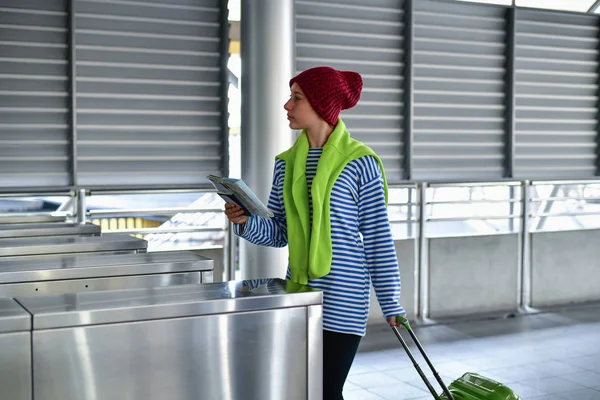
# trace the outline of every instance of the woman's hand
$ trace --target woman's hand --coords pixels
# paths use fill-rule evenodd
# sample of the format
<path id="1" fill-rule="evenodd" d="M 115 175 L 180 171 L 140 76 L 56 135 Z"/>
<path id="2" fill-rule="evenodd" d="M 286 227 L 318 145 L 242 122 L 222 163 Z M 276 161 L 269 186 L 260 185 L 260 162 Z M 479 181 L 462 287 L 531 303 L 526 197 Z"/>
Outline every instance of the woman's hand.
<path id="1" fill-rule="evenodd" d="M 225 203 L 225 214 L 230 221 L 235 224 L 246 224 L 248 217 L 244 214 L 244 210 L 240 207 L 235 204 L 231 203 Z"/>
<path id="2" fill-rule="evenodd" d="M 389 326 L 392 327 L 396 326 L 401 328 L 402 324 L 397 316 L 393 316 L 386 319 Z"/>

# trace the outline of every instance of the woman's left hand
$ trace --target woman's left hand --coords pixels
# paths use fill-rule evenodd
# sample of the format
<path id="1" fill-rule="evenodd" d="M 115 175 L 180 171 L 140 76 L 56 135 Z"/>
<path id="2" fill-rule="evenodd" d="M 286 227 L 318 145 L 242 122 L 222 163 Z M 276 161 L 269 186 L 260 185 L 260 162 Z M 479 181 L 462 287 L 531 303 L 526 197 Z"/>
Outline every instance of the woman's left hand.
<path id="1" fill-rule="evenodd" d="M 401 323 L 396 316 L 394 316 L 386 319 L 389 326 L 392 327 L 397 326 L 399 327 L 403 325 Z"/>

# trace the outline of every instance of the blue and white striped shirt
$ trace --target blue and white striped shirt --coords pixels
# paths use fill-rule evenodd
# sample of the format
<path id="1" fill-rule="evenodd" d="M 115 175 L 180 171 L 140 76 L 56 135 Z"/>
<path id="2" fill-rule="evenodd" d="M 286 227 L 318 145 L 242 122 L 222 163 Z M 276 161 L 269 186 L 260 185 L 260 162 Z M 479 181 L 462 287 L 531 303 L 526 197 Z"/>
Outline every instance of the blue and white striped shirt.
<path id="1" fill-rule="evenodd" d="M 385 200 L 382 175 L 377 160 L 369 155 L 348 163 L 333 186 L 330 202 L 330 213 L 332 244 L 332 263 L 329 275 L 309 281 L 309 286 L 323 291 L 324 300 L 323 329 L 362 336 L 366 333 L 366 325 L 369 312 L 370 292 L 370 281 L 373 285 L 378 300 L 386 318 L 406 314 L 399 304 L 400 290 L 400 278 L 397 258 L 389 224 Z M 283 186 L 285 171 L 285 161 L 277 159 L 275 163 L 273 183 L 268 205 L 274 214 L 273 218 L 250 217 L 244 226 L 236 226 L 235 231 L 239 236 L 257 245 L 283 247 L 287 245 L 287 229 L 283 193 Z M 322 148 L 310 148 L 307 159 L 306 174 L 309 190 L 316 172 L 317 164 L 322 152 Z M 310 208 L 312 221 L 312 198 Z"/>

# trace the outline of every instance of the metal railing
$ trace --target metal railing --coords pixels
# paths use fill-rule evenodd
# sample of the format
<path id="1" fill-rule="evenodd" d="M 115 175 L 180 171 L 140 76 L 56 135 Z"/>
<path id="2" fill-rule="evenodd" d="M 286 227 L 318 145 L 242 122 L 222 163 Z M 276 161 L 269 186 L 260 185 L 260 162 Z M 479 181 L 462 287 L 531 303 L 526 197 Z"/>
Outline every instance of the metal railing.
<path id="1" fill-rule="evenodd" d="M 435 224 L 452 223 L 458 221 L 507 221 L 506 233 L 519 234 L 519 304 L 526 311 L 530 304 L 531 284 L 530 245 L 531 233 L 543 230 L 547 218 L 568 218 L 577 219 L 600 216 L 600 199 L 600 181 L 513 181 L 509 182 L 432 183 L 424 182 L 402 185 L 390 185 L 390 201 L 388 205 L 391 226 L 406 225 L 405 237 L 415 240 L 415 311 L 418 317 L 428 316 L 428 285 L 429 281 L 428 246 Z M 223 234 L 224 280 L 235 279 L 237 252 L 237 240 L 230 223 L 222 216 L 223 208 L 208 205 L 204 207 L 192 204 L 188 207 L 174 206 L 174 207 L 87 209 L 86 205 L 91 196 L 145 194 L 214 193 L 214 191 L 194 189 L 186 190 L 165 190 L 126 191 L 50 191 L 34 193 L 0 193 L 0 198 L 65 196 L 70 198 L 58 212 L 48 213 L 30 213 L 26 215 L 43 214 L 58 214 L 83 222 L 96 218 L 110 218 L 154 217 L 169 218 L 184 214 L 203 214 L 210 213 L 221 216 L 225 222 L 221 225 L 204 224 L 197 226 L 152 227 L 105 229 L 102 234 L 126 233 L 131 234 L 180 234 L 218 232 Z M 476 190 L 496 187 L 507 187 L 506 196 L 484 197 L 466 197 L 449 199 L 439 195 L 437 191 L 463 188 Z M 465 205 L 483 208 L 488 204 L 491 209 L 506 206 L 500 213 L 496 210 L 484 212 L 474 210 L 466 213 L 460 207 Z M 568 210 L 563 206 L 556 206 L 566 202 L 580 202 L 586 206 L 575 210 Z M 455 236 L 468 236 L 460 233 Z M 483 235 L 490 233 L 477 233 Z"/>
<path id="2" fill-rule="evenodd" d="M 98 190 L 91 191 L 84 189 L 76 191 L 15 192 L 5 193 L 0 193 L 0 198 L 32 198 L 69 197 L 57 211 L 47 212 L 0 213 L 0 216 L 21 216 L 25 217 L 40 216 L 63 216 L 67 220 L 72 220 L 83 224 L 94 218 L 102 219 L 106 218 L 157 217 L 172 217 L 179 214 L 210 213 L 222 214 L 224 208 L 202 207 L 131 208 L 125 209 L 116 207 L 111 209 L 88 209 L 87 204 L 88 200 L 91 196 L 110 195 L 176 194 L 183 193 L 208 193 L 213 191 L 195 189 L 135 190 L 131 191 L 119 190 L 102 191 Z M 204 226 L 128 228 L 105 229 L 101 232 L 106 235 L 117 234 L 168 234 L 214 232 L 223 232 L 224 242 L 223 250 L 225 263 L 224 273 L 224 279 L 233 279 L 235 265 L 231 257 L 234 253 L 230 247 L 228 239 L 230 228 L 229 223 L 222 226 Z M 191 251 L 199 248 L 190 248 Z"/>

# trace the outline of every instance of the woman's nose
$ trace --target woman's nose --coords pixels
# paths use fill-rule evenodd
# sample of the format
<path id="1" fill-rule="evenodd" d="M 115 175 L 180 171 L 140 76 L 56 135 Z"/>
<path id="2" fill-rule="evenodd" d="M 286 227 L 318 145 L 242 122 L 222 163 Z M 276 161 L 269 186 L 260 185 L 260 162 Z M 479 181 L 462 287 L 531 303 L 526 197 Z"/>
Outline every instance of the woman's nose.
<path id="1" fill-rule="evenodd" d="M 283 107 L 287 111 L 291 110 L 291 99 L 289 100 L 285 103 Z"/>

